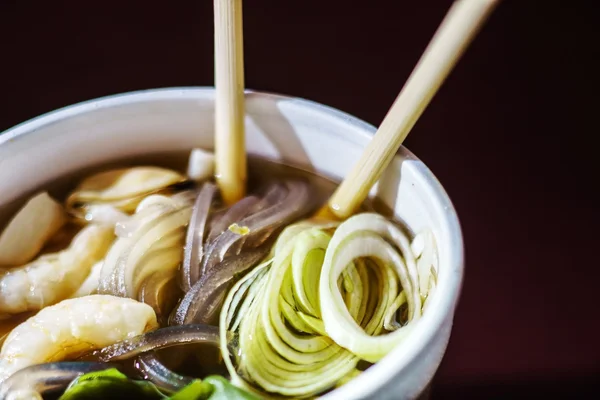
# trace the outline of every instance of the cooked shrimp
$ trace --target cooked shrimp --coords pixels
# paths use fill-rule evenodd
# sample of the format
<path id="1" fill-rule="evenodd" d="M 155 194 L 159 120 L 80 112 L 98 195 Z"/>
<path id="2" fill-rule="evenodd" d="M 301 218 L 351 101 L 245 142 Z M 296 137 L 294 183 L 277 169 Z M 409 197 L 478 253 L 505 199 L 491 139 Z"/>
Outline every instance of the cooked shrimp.
<path id="1" fill-rule="evenodd" d="M 82 229 L 73 239 L 69 247 L 59 252 L 44 255 L 25 265 L 8 270 L 0 271 L 0 314 L 15 314 L 27 311 L 36 311 L 69 297 L 83 282 L 90 272 L 92 266 L 106 254 L 114 238 L 113 227 L 108 225 L 89 225 Z"/>
<path id="2" fill-rule="evenodd" d="M 0 349 L 6 338 L 14 328 L 22 323 L 35 314 L 32 311 L 27 313 L 23 313 L 4 320 L 0 320 Z"/>
<path id="3" fill-rule="evenodd" d="M 7 337 L 0 352 L 0 383 L 16 371 L 34 364 L 58 361 L 75 358 L 83 354 L 141 334 L 158 327 L 155 312 L 150 306 L 134 300 L 107 295 L 91 295 L 74 299 L 68 299 L 42 310 L 37 314 L 15 328 Z"/>
<path id="4" fill-rule="evenodd" d="M 3 232 L 0 232 L 0 266 L 4 267 L 24 264 L 33 259 L 50 239 L 67 223 L 67 217 L 63 207 L 45 192 L 41 192 L 31 198 L 21 210 L 11 220 Z"/>
<path id="5" fill-rule="evenodd" d="M 100 275 L 104 262 L 104 258 L 93 265 L 90 272 L 83 282 L 79 287 L 74 293 L 70 295 L 70 298 L 74 298 L 86 296 L 93 294 L 95 294 L 100 282 Z"/>

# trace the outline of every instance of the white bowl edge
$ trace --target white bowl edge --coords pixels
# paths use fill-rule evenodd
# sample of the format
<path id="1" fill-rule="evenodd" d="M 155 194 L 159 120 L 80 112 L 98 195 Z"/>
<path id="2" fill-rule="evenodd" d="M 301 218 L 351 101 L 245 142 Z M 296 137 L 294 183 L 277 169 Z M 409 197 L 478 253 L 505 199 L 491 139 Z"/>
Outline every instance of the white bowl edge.
<path id="1" fill-rule="evenodd" d="M 399 169 L 402 160 L 409 160 L 401 168 L 409 168 L 433 200 L 436 214 L 443 219 L 442 228 L 435 234 L 449 243 L 448 252 L 444 257 L 450 267 L 441 269 L 439 279 L 440 284 L 428 311 L 405 342 L 374 366 L 355 379 L 335 391 L 322 397 L 329 399 L 347 399 L 373 396 L 373 391 L 390 385 L 396 375 L 407 369 L 437 339 L 441 339 L 442 355 L 445 348 L 462 283 L 463 275 L 464 251 L 461 231 L 457 215 L 451 202 L 443 188 L 430 170 L 403 146 L 394 162 Z M 44 127 L 84 113 L 102 108 L 116 107 L 135 102 L 153 100 L 212 99 L 215 91 L 211 88 L 166 88 L 139 91 L 104 97 L 65 107 L 40 116 L 11 128 L 0 135 L 0 154 L 7 143 L 15 143 L 25 135 L 33 134 Z M 261 98 L 270 98 L 282 101 L 294 112 L 314 113 L 352 125 L 356 129 L 342 139 L 364 146 L 376 130 L 373 126 L 341 111 L 307 100 L 278 95 L 249 91 L 247 96 Z M 412 398 L 426 382 L 422 382 L 410 389 L 411 384 L 404 385 L 406 392 L 402 398 Z M 437 354 L 432 361 L 436 370 L 439 364 Z M 441 335 L 438 330 L 448 329 L 447 335 Z M 5 158 L 0 156 L 0 168 Z M 407 379 L 419 379 L 407 376 Z"/>

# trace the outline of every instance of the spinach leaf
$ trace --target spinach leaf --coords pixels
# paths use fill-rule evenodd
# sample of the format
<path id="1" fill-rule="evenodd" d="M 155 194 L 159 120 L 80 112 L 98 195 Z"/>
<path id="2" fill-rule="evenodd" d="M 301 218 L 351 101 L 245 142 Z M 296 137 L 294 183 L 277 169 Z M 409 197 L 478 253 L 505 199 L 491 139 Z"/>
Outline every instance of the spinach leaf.
<path id="1" fill-rule="evenodd" d="M 211 384 L 213 387 L 213 391 L 211 396 L 206 400 L 258 400 L 258 397 L 235 386 L 228 380 L 221 376 L 215 376 L 206 377 L 203 382 Z"/>
<path id="2" fill-rule="evenodd" d="M 200 380 L 196 380 L 169 398 L 171 400 L 203 400 L 208 399 L 212 392 L 213 392 L 213 388 L 210 384 Z"/>
<path id="3" fill-rule="evenodd" d="M 232 385 L 228 380 L 220 376 L 210 376 L 202 380 L 196 380 L 175 394 L 169 397 L 161 393 L 152 382 L 140 380 L 131 380 L 116 369 L 112 368 L 103 371 L 88 373 L 74 380 L 67 388 L 59 400 L 88 400 L 115 399 L 166 400 L 258 400 L 258 397 Z"/>
<path id="4" fill-rule="evenodd" d="M 167 399 L 151 382 L 131 380 L 116 369 L 112 368 L 102 371 L 94 372 L 83 375 L 72 382 L 67 388 L 59 400 L 78 400 L 121 399 L 141 399 L 154 400 Z"/>

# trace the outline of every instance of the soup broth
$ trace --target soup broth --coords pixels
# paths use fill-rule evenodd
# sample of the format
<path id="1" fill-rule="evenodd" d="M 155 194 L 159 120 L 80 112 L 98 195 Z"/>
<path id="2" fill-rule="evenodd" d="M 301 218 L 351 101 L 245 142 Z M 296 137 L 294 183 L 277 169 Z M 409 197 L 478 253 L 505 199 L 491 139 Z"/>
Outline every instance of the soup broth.
<path id="1" fill-rule="evenodd" d="M 210 179 L 196 183 L 185 177 L 189 152 L 155 154 L 115 161 L 83 169 L 29 192 L 0 210 L 0 226 L 5 226 L 33 194 L 46 191 L 69 211 L 68 221 L 46 242 L 37 257 L 24 266 L 10 265 L 0 270 L 0 341 L 5 341 L 0 356 L 0 392 L 25 384 L 19 373 L 44 362 L 78 360 L 88 368 L 98 368 L 97 362 L 111 362 L 132 379 L 147 379 L 165 393 L 177 391 L 197 380 L 217 375 L 232 378 L 241 389 L 260 396 L 307 398 L 333 390 L 377 361 L 389 349 L 370 351 L 371 346 L 346 337 L 353 326 L 375 341 L 379 336 L 396 335 L 419 318 L 436 283 L 436 257 L 432 235 L 414 235 L 402 221 L 391 221 L 392 211 L 376 199 L 367 201 L 354 219 L 343 222 L 313 220 L 310 216 L 327 201 L 337 186 L 335 180 L 301 169 L 252 156 L 248 160 L 248 197 L 233 206 L 223 205 Z M 120 302 L 116 308 L 141 307 L 147 321 L 135 329 L 131 324 L 112 339 L 96 338 L 85 345 L 76 344 L 79 353 L 60 350 L 66 356 L 41 359 L 16 368 L 9 361 L 19 336 L 43 323 L 38 315 L 53 313 L 55 307 L 75 305 L 87 299 L 92 302 Z M 57 269 L 58 280 L 73 275 L 82 282 L 50 301 L 42 295 L 39 306 L 29 297 L 21 308 L 7 305 L 21 293 L 11 294 L 20 275 L 52 266 Z M 103 249 L 93 256 L 84 254 L 82 232 L 96 225 L 111 237 Z M 65 262 L 81 262 L 87 274 L 62 272 Z M 20 287 L 31 292 L 50 290 L 33 278 Z M 88 180 L 100 174 L 119 169 L 117 178 Z M 59 398 L 64 388 L 42 392 L 45 398 Z M 131 186 L 118 187 L 126 178 L 140 187 L 139 194 Z M 349 258 L 346 266 L 338 270 L 335 260 Z M 70 308 L 56 318 L 74 318 Z M 323 279 L 333 279 L 329 289 L 322 285 Z M 144 165 L 163 168 L 140 171 Z M 41 330 L 31 337 L 45 338 Z M 38 382 L 29 382 L 30 387 L 42 387 Z"/>

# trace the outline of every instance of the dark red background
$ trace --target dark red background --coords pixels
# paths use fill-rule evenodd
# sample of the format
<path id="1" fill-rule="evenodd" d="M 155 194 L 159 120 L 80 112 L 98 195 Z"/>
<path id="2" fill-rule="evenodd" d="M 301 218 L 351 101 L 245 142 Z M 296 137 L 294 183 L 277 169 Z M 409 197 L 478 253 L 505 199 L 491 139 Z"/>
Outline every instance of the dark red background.
<path id="1" fill-rule="evenodd" d="M 599 197 L 590 190 L 598 184 L 597 152 L 588 139 L 598 134 L 596 90 L 599 67 L 598 18 L 592 14 L 592 2 L 507 1 L 501 4 L 407 139 L 406 145 L 429 165 L 448 191 L 457 208 L 464 229 L 467 263 L 466 280 L 449 349 L 434 385 L 433 398 L 520 398 L 528 395 L 577 397 L 587 390 L 600 389 L 591 379 L 600 375 L 599 316 Z M 173 86 L 213 84 L 212 2 L 208 0 L 171 1 L 1 0 L 0 5 L 0 131 L 36 115 L 86 99 L 138 89 Z M 442 0 L 356 2 L 327 0 L 313 1 L 247 0 L 245 6 L 246 87 L 304 97 L 342 109 L 374 124 L 379 124 L 451 3 Z"/>

